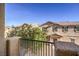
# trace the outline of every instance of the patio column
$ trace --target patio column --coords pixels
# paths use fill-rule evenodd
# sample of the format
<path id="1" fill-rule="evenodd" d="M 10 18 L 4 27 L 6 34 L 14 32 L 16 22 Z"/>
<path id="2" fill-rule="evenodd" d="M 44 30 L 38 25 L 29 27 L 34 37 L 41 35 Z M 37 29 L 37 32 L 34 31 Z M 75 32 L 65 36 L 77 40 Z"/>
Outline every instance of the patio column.
<path id="1" fill-rule="evenodd" d="M 55 33 L 49 36 L 53 39 L 54 46 L 53 44 L 53 56 L 57 55 L 56 54 L 56 46 L 55 46 L 57 39 L 61 38 L 62 36 Z"/>
<path id="2" fill-rule="evenodd" d="M 0 3 L 0 56 L 2 56 L 6 55 L 5 42 L 4 36 L 5 26 L 4 27 L 5 23 L 4 25 L 5 20 L 4 15 L 5 17 L 4 10 L 5 12 L 4 5 L 3 3 Z"/>

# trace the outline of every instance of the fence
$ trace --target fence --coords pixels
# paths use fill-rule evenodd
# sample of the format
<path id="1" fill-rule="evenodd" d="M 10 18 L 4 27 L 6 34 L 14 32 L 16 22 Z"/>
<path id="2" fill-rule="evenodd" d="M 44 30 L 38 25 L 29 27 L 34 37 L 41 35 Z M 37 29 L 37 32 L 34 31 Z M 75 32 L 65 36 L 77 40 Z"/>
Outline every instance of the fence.
<path id="1" fill-rule="evenodd" d="M 53 56 L 54 54 L 54 43 L 52 42 L 45 41 L 31 40 L 20 40 L 20 55 L 23 56 Z"/>

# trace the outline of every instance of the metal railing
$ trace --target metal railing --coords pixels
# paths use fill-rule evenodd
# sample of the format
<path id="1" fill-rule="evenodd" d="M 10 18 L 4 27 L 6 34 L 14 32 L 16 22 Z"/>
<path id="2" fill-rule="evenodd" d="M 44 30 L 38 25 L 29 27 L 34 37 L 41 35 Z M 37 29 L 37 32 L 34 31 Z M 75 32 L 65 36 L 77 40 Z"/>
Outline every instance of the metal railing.
<path id="1" fill-rule="evenodd" d="M 53 50 L 54 46 L 54 43 L 52 42 L 45 41 L 31 40 L 20 40 L 20 55 L 23 56 L 53 56 L 54 54 L 54 48 Z"/>

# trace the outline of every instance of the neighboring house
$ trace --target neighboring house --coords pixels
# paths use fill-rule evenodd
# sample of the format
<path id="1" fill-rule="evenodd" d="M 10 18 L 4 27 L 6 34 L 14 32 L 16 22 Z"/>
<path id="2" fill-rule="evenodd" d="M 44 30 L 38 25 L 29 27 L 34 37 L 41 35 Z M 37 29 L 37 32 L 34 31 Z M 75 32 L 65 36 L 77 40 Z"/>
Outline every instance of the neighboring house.
<path id="1" fill-rule="evenodd" d="M 53 36 L 53 34 L 63 36 L 59 38 L 56 38 L 58 41 L 63 41 L 63 42 L 74 42 L 74 43 L 79 45 L 79 22 L 57 22 L 57 23 L 51 22 L 49 21 L 43 24 L 40 27 L 42 27 L 42 30 L 44 30 L 47 33 L 47 35 L 52 37 L 47 38 L 51 40 L 53 40 L 52 36 Z M 54 39 L 55 39 L 55 38 Z"/>
<path id="2" fill-rule="evenodd" d="M 29 26 L 33 27 L 31 28 L 38 27 L 40 26 L 36 24 L 28 24 L 24 23 L 23 25 L 17 26 L 16 25 L 16 29 L 21 30 L 19 29 L 25 28 L 26 30 L 28 26 Z"/>
<path id="3" fill-rule="evenodd" d="M 16 26 L 17 27 L 11 26 L 13 27 L 9 26 L 6 26 L 5 29 L 5 37 L 6 39 L 9 35 L 11 31 L 16 31 L 14 30 L 18 31 L 22 29 L 27 29 L 28 26 L 31 26 L 32 28 L 39 27 L 39 25 L 32 24 L 28 24 L 24 23 L 24 24 Z"/>
<path id="4" fill-rule="evenodd" d="M 8 26 L 6 26 L 5 29 L 5 38 L 7 38 L 10 33 L 13 29 L 12 27 Z"/>

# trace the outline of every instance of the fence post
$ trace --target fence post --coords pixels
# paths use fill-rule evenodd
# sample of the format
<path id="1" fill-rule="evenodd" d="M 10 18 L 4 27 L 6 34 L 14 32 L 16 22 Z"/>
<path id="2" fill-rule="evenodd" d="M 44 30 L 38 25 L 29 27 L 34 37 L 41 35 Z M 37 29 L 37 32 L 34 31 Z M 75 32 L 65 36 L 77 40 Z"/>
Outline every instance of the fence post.
<path id="1" fill-rule="evenodd" d="M 10 52 L 9 51 L 9 47 L 10 43 L 9 45 L 9 40 L 6 40 L 6 56 L 7 56 L 11 55 L 9 54 Z"/>

